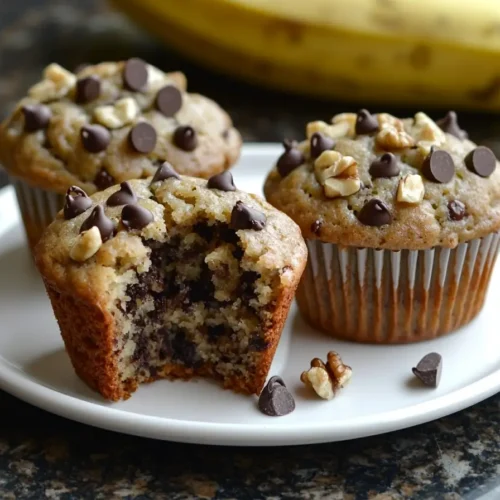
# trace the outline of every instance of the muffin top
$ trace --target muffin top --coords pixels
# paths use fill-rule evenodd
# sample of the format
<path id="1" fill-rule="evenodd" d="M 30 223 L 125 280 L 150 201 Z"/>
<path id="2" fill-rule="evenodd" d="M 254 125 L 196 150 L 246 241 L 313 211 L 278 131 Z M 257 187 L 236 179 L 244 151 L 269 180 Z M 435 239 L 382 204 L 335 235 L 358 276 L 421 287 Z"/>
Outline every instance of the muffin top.
<path id="1" fill-rule="evenodd" d="M 241 137 L 232 124 L 230 117 L 213 101 L 203 96 L 186 92 L 186 79 L 182 73 L 165 73 L 139 59 L 131 59 L 121 62 L 107 62 L 82 68 L 74 74 L 53 63 L 44 70 L 43 80 L 33 86 L 0 128 L 0 161 L 10 174 L 21 178 L 30 184 L 63 194 L 72 185 L 77 185 L 89 193 L 104 189 L 122 181 L 151 176 L 162 162 L 168 159 L 180 173 L 207 178 L 231 166 L 238 158 L 241 146 Z"/>
<path id="2" fill-rule="evenodd" d="M 466 132 L 460 129 L 455 112 L 451 112 L 436 122 L 420 111 L 413 118 L 399 119 L 387 113 L 372 115 L 366 110 L 335 115 L 330 124 L 320 121 L 308 123 L 306 130 L 307 139 L 299 144 L 285 141 L 285 150 L 268 176 L 264 189 L 267 200 L 298 223 L 305 238 L 343 245 L 397 250 L 404 249 L 427 249 L 435 246 L 454 247 L 461 243 L 498 230 L 500 226 L 500 170 L 493 152 L 468 140 Z"/>

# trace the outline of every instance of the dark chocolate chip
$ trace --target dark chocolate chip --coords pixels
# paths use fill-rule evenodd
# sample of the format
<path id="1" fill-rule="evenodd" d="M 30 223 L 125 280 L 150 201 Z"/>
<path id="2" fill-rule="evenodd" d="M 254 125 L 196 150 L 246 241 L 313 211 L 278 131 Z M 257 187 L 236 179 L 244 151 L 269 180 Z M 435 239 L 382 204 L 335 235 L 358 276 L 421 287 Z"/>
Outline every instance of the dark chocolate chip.
<path id="1" fill-rule="evenodd" d="M 423 357 L 419 362 L 416 367 L 412 368 L 414 375 L 421 380 L 424 385 L 435 388 L 439 385 L 442 369 L 442 356 L 436 352 L 432 352 Z"/>
<path id="2" fill-rule="evenodd" d="M 449 218 L 454 221 L 459 221 L 463 219 L 467 214 L 465 205 L 461 201 L 457 200 L 450 200 L 447 206 L 449 214 Z"/>
<path id="3" fill-rule="evenodd" d="M 320 232 L 321 232 L 321 228 L 323 224 L 323 221 L 318 219 L 311 224 L 311 232 L 319 236 Z"/>
<path id="4" fill-rule="evenodd" d="M 157 94 L 155 103 L 157 108 L 161 113 L 167 117 L 172 117 L 181 109 L 182 105 L 182 94 L 175 86 L 171 85 L 167 85 L 160 89 Z"/>
<path id="5" fill-rule="evenodd" d="M 64 214 L 64 218 L 67 220 L 71 219 L 79 215 L 89 209 L 92 205 L 92 200 L 88 196 L 84 190 L 76 186 L 71 186 L 67 191 L 65 197 Z"/>
<path id="6" fill-rule="evenodd" d="M 236 190 L 231 172 L 225 171 L 221 173 L 211 177 L 208 181 L 207 185 L 208 189 L 215 189 L 227 192 Z"/>
<path id="7" fill-rule="evenodd" d="M 174 169 L 171 164 L 165 161 L 157 170 L 151 182 L 151 184 L 165 180 L 171 178 L 180 179 L 179 175 Z"/>
<path id="8" fill-rule="evenodd" d="M 427 179 L 434 182 L 443 183 L 447 183 L 451 181 L 454 175 L 455 168 L 453 160 L 451 156 L 448 152 L 441 150 L 433 150 L 426 157 L 422 165 L 422 172 Z"/>
<path id="9" fill-rule="evenodd" d="M 115 180 L 104 168 L 99 171 L 94 179 L 94 184 L 96 185 L 97 189 L 101 191 L 115 184 Z"/>
<path id="10" fill-rule="evenodd" d="M 400 169 L 397 159 L 395 155 L 391 153 L 386 153 L 381 156 L 373 161 L 370 166 L 369 171 L 370 175 L 374 178 L 388 177 L 394 177 L 399 175 Z"/>
<path id="11" fill-rule="evenodd" d="M 325 151 L 333 149 L 335 142 L 333 139 L 318 132 L 316 132 L 311 136 L 310 141 L 310 153 L 312 158 L 315 159 L 321 155 Z"/>
<path id="12" fill-rule="evenodd" d="M 369 134 L 375 132 L 379 129 L 378 119 L 373 115 L 366 109 L 362 109 L 358 111 L 356 119 L 355 130 L 356 134 L 359 135 Z"/>
<path id="13" fill-rule="evenodd" d="M 129 142 L 134 150 L 140 153 L 146 154 L 152 152 L 156 146 L 157 136 L 155 129 L 147 122 L 140 122 L 135 125 L 129 132 Z"/>
<path id="14" fill-rule="evenodd" d="M 179 148 L 185 151 L 193 151 L 197 147 L 198 143 L 198 139 L 196 131 L 191 126 L 187 125 L 188 126 L 181 126 L 177 127 L 173 135 L 173 143 Z"/>
<path id="15" fill-rule="evenodd" d="M 488 148 L 484 146 L 479 146 L 473 150 L 466 156 L 464 161 L 467 168 L 474 173 L 482 177 L 489 177 L 494 172 L 496 165 L 496 158 L 493 152 Z"/>
<path id="16" fill-rule="evenodd" d="M 153 214 L 148 210 L 144 208 L 139 205 L 125 205 L 122 211 L 121 218 L 123 224 L 128 230 L 133 229 L 139 230 L 145 227 L 153 221 Z"/>
<path id="17" fill-rule="evenodd" d="M 109 206 L 118 206 L 123 205 L 134 204 L 137 202 L 137 198 L 135 194 L 132 189 L 131 185 L 127 182 L 122 182 L 120 185 L 120 189 L 111 195 L 108 199 L 106 203 Z"/>
<path id="18" fill-rule="evenodd" d="M 295 402 L 292 395 L 287 389 L 283 381 L 280 377 L 272 377 L 262 391 L 259 397 L 258 406 L 261 412 L 269 416 L 283 416 L 292 412 L 295 408 Z"/>
<path id="19" fill-rule="evenodd" d="M 197 363 L 197 353 L 196 346 L 194 343 L 187 339 L 185 333 L 181 332 L 176 333 L 171 341 L 172 357 L 186 365 L 188 367 L 194 367 Z"/>
<path id="20" fill-rule="evenodd" d="M 96 124 L 94 125 L 85 125 L 81 128 L 80 133 L 81 140 L 83 145 L 85 149 L 91 153 L 98 153 L 105 150 L 108 146 L 111 140 L 111 134 L 109 130 L 101 125 Z"/>
<path id="21" fill-rule="evenodd" d="M 378 199 L 372 199 L 363 206 L 358 215 L 358 218 L 361 223 L 365 225 L 377 227 L 392 223 L 392 216 L 388 208 L 385 203 Z"/>
<path id="22" fill-rule="evenodd" d="M 281 177 L 285 177 L 295 169 L 299 166 L 304 163 L 305 159 L 302 152 L 297 148 L 295 143 L 287 140 L 284 140 L 283 144 L 285 148 L 285 152 L 280 156 L 277 162 L 277 168 L 279 173 Z"/>
<path id="23" fill-rule="evenodd" d="M 103 242 L 109 239 L 113 235 L 115 227 L 111 219 L 106 216 L 103 208 L 101 205 L 97 205 L 93 210 L 90 215 L 83 223 L 80 229 L 80 233 L 88 230 L 95 226 L 98 228 Z"/>
<path id="24" fill-rule="evenodd" d="M 81 104 L 90 102 L 98 98 L 100 94 L 101 90 L 101 81 L 99 77 L 93 75 L 78 80 L 76 84 L 76 93 L 75 98 L 76 102 Z"/>
<path id="25" fill-rule="evenodd" d="M 148 71 L 146 63 L 142 60 L 138 58 L 130 58 L 125 64 L 123 72 L 123 80 L 124 86 L 130 90 L 135 91 L 139 91 L 147 84 L 148 76 Z"/>
<path id="26" fill-rule="evenodd" d="M 261 212 L 249 207 L 239 200 L 237 202 L 232 211 L 230 225 L 230 229 L 239 230 L 252 229 L 258 231 L 263 230 L 266 224 L 266 216 Z"/>
<path id="27" fill-rule="evenodd" d="M 29 133 L 44 129 L 48 127 L 52 114 L 50 108 L 44 105 L 40 104 L 36 105 L 26 105 L 22 107 L 22 112 L 24 116 L 24 130 Z"/>
<path id="28" fill-rule="evenodd" d="M 462 130 L 459 126 L 456 113 L 453 111 L 449 111 L 444 117 L 436 122 L 439 127 L 445 132 L 455 136 L 456 137 L 461 140 L 467 139 L 468 135 L 466 131 Z"/>

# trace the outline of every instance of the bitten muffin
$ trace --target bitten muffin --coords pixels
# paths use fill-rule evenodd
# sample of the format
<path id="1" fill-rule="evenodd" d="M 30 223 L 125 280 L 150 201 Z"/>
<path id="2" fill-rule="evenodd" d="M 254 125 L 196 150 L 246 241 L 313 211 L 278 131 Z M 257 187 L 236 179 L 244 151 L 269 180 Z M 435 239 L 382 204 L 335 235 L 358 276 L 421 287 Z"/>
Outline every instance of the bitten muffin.
<path id="1" fill-rule="evenodd" d="M 167 159 L 181 174 L 207 178 L 228 168 L 238 159 L 242 138 L 233 126 L 230 117 L 214 102 L 202 95 L 186 93 L 186 79 L 182 73 L 165 73 L 139 59 L 130 59 L 123 62 L 107 62 L 78 70 L 76 74 L 68 71 L 56 64 L 49 65 L 44 71 L 43 80 L 33 86 L 0 128 L 0 161 L 9 173 L 15 186 L 30 245 L 34 245 L 44 227 L 53 219 L 63 203 L 63 195 L 70 186 L 77 185 L 90 194 L 127 180 L 151 176 L 161 163 Z"/>
<path id="2" fill-rule="evenodd" d="M 500 220 L 500 172 L 495 156 L 488 148 L 474 144 L 459 127 L 455 113 L 451 112 L 436 123 L 421 111 L 412 118 L 402 119 L 383 113 L 375 116 L 362 109 L 358 114 L 348 113 L 335 116 L 330 124 L 319 121 L 308 123 L 306 131 L 307 139 L 299 144 L 286 142 L 284 152 L 267 178 L 265 192 L 268 201 L 291 217 L 300 227 L 309 247 L 309 261 L 297 294 L 300 311 L 311 324 L 337 337 L 366 342 L 397 343 L 432 338 L 456 329 L 470 321 L 481 310 L 498 249 Z"/>
<path id="3" fill-rule="evenodd" d="M 78 187 L 70 189 L 65 206 L 41 238 L 35 250 L 35 259 L 44 281 L 68 352 L 76 372 L 88 385 L 110 400 L 127 399 L 140 383 L 164 377 L 190 378 L 196 375 L 220 379 L 225 387 L 241 392 L 258 394 L 263 386 L 275 352 L 290 304 L 307 260 L 307 250 L 299 229 L 293 221 L 258 197 L 235 189 L 230 171 L 219 174 L 209 180 L 179 176 L 165 163 L 152 179 L 126 182 L 89 197 Z"/>

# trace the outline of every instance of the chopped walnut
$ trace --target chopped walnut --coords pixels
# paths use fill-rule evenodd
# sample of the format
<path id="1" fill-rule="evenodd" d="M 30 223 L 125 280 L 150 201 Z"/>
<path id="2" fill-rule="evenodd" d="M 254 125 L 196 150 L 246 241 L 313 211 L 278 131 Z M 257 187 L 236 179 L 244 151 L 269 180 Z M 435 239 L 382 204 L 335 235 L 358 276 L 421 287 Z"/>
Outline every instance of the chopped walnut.
<path id="1" fill-rule="evenodd" d="M 44 79 L 33 86 L 29 90 L 29 96 L 43 102 L 65 96 L 75 85 L 77 78 L 74 74 L 68 71 L 56 63 L 53 63 L 46 67 L 43 74 Z"/>
<path id="2" fill-rule="evenodd" d="M 402 178 L 399 183 L 397 194 L 397 201 L 402 202 L 414 204 L 422 202 L 425 192 L 425 190 L 422 178 L 420 175 L 409 174 Z"/>
<path id="3" fill-rule="evenodd" d="M 403 149 L 414 146 L 415 143 L 413 139 L 408 133 L 403 130 L 399 130 L 395 127 L 391 126 L 386 126 L 378 132 L 376 138 L 376 142 L 379 147 L 385 150 L 396 150 Z"/>
<path id="4" fill-rule="evenodd" d="M 387 113 L 381 113 L 376 115 L 378 120 L 380 129 L 389 128 L 393 128 L 399 131 L 404 131 L 404 123 L 398 118 L 394 116 Z"/>
<path id="5" fill-rule="evenodd" d="M 119 128 L 130 123 L 135 119 L 139 112 L 138 106 L 135 100 L 131 97 L 127 97 L 116 101 L 113 105 L 101 106 L 95 109 L 94 114 L 96 121 L 105 126 L 111 129 Z"/>
<path id="6" fill-rule="evenodd" d="M 77 236 L 75 243 L 70 251 L 70 258 L 78 262 L 83 262 L 87 260 L 97 253 L 102 244 L 102 238 L 99 230 L 97 226 L 94 226 L 88 230 L 83 232 Z"/>
<path id="7" fill-rule="evenodd" d="M 318 132 L 323 134 L 331 138 L 336 139 L 347 136 L 350 130 L 350 126 L 348 122 L 340 122 L 336 124 L 331 125 L 325 122 L 321 121 L 315 121 L 307 124 L 306 131 L 307 138 L 310 139 L 313 134 Z"/>
<path id="8" fill-rule="evenodd" d="M 349 156 L 343 156 L 340 152 L 328 150 L 322 153 L 315 161 L 314 166 L 316 177 L 323 186 L 325 191 L 326 196 L 332 198 L 351 195 L 360 190 L 361 182 L 358 176 L 357 163 L 355 159 Z"/>
<path id="9" fill-rule="evenodd" d="M 357 115 L 356 113 L 342 113 L 334 116 L 331 120 L 332 124 L 345 123 L 349 124 L 348 136 L 355 136 L 355 130 Z"/>
<path id="10" fill-rule="evenodd" d="M 438 146 L 442 145 L 446 142 L 446 138 L 445 134 L 433 120 L 429 116 L 422 112 L 420 112 L 415 115 L 414 124 L 412 129 L 413 135 L 417 143 L 424 142 L 424 143 Z"/>

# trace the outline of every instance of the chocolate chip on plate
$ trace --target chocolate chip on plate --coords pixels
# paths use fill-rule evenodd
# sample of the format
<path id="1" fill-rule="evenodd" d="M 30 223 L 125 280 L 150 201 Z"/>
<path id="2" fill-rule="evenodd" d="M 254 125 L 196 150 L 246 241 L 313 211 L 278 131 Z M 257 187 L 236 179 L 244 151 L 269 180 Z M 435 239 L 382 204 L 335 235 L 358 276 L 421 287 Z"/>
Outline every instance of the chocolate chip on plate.
<path id="1" fill-rule="evenodd" d="M 139 122 L 130 130 L 129 135 L 129 142 L 132 147 L 136 152 L 140 153 L 147 154 L 153 151 L 156 145 L 157 137 L 156 131 L 149 123 L 145 122 Z"/>
<path id="2" fill-rule="evenodd" d="M 208 180 L 207 185 L 208 189 L 215 189 L 227 192 L 236 190 L 232 174 L 228 170 L 221 173 L 213 176 Z"/>
<path id="3" fill-rule="evenodd" d="M 310 150 L 311 158 L 315 159 L 321 155 L 325 151 L 333 149 L 335 142 L 332 138 L 318 132 L 316 132 L 311 136 L 310 141 Z"/>
<path id="4" fill-rule="evenodd" d="M 135 229 L 139 230 L 145 227 L 153 221 L 153 215 L 150 211 L 139 205 L 127 205 L 122 209 L 121 219 L 124 226 L 128 229 Z"/>
<path id="5" fill-rule="evenodd" d="M 171 85 L 166 85 L 158 91 L 155 103 L 156 107 L 161 113 L 167 117 L 172 117 L 181 109 L 182 105 L 182 94 L 175 86 Z"/>
<path id="6" fill-rule="evenodd" d="M 412 368 L 414 375 L 421 380 L 424 385 L 435 388 L 439 385 L 442 369 L 442 356 L 436 352 L 432 352 L 423 357 L 419 362 L 416 367 Z"/>
<path id="7" fill-rule="evenodd" d="M 304 163 L 305 159 L 302 152 L 297 148 L 295 143 L 287 140 L 284 140 L 283 144 L 285 148 L 285 152 L 280 156 L 277 162 L 277 168 L 279 173 L 281 177 L 285 177 L 297 167 Z"/>
<path id="8" fill-rule="evenodd" d="M 373 178 L 392 177 L 398 176 L 400 172 L 400 167 L 399 167 L 397 159 L 395 155 L 391 153 L 386 153 L 381 156 L 372 162 L 369 168 L 369 173 Z"/>
<path id="9" fill-rule="evenodd" d="M 373 115 L 366 109 L 360 109 L 357 114 L 355 126 L 355 134 L 360 135 L 369 134 L 375 132 L 379 129 L 378 119 Z"/>
<path id="10" fill-rule="evenodd" d="M 80 131 L 80 135 L 82 143 L 84 147 L 88 152 L 93 153 L 98 153 L 105 150 L 108 146 L 111 140 L 111 135 L 110 131 L 106 128 L 102 126 L 97 124 L 93 125 L 88 124 L 83 126 Z"/>
<path id="11" fill-rule="evenodd" d="M 266 218 L 265 214 L 246 205 L 242 201 L 237 201 L 231 213 L 230 228 L 236 230 L 243 230 L 250 229 L 258 231 L 263 230 L 266 224 Z"/>
<path id="12" fill-rule="evenodd" d="M 65 202 L 63 211 L 65 220 L 69 220 L 79 215 L 89 209 L 92 205 L 92 200 L 90 199 L 85 191 L 77 186 L 71 186 L 67 191 L 65 197 Z"/>
<path id="13" fill-rule="evenodd" d="M 451 181 L 455 172 L 455 168 L 453 160 L 451 156 L 448 152 L 441 150 L 432 150 L 423 161 L 422 168 L 422 172 L 428 180 L 439 183 L 447 183 Z"/>
<path id="14" fill-rule="evenodd" d="M 450 200 L 447 205 L 449 214 L 449 218 L 454 221 L 459 221 L 463 219 L 466 215 L 466 209 L 465 204 L 458 200 Z"/>
<path id="15" fill-rule="evenodd" d="M 258 406 L 261 412 L 269 416 L 284 416 L 294 411 L 295 407 L 295 402 L 293 397 L 286 387 L 283 380 L 278 375 L 270 378 L 267 384 L 262 391 L 259 397 Z"/>
<path id="16" fill-rule="evenodd" d="M 488 177 L 494 172 L 496 165 L 496 158 L 492 150 L 484 146 L 479 146 L 471 151 L 465 158 L 465 165 L 470 171 L 482 177 Z"/>
<path id="17" fill-rule="evenodd" d="M 107 241 L 113 234 L 115 228 L 112 220 L 108 218 L 105 214 L 103 207 L 101 205 L 97 205 L 93 210 L 90 215 L 83 223 L 80 229 L 80 233 L 88 230 L 95 226 L 98 228 L 103 242 Z"/>
<path id="18" fill-rule="evenodd" d="M 97 174 L 95 178 L 94 179 L 94 184 L 96 185 L 97 189 L 101 191 L 115 184 L 115 180 L 103 167 Z"/>
<path id="19" fill-rule="evenodd" d="M 76 93 L 75 98 L 76 102 L 82 104 L 90 102 L 98 98 L 100 94 L 101 90 L 101 81 L 99 77 L 92 75 L 78 80 L 76 84 Z"/>
<path id="20" fill-rule="evenodd" d="M 311 230 L 315 235 L 319 235 L 321 231 L 321 228 L 323 224 L 323 221 L 318 219 L 311 224 Z"/>
<path id="21" fill-rule="evenodd" d="M 135 91 L 139 91 L 146 85 L 148 78 L 148 71 L 146 63 L 142 60 L 138 58 L 130 58 L 125 64 L 123 72 L 123 80 L 124 86 L 130 90 Z"/>
<path id="22" fill-rule="evenodd" d="M 358 218 L 361 223 L 365 225 L 378 227 L 392 223 L 392 216 L 388 208 L 384 202 L 378 199 L 371 199 L 363 206 L 358 215 Z"/>
<path id="23" fill-rule="evenodd" d="M 198 143 L 198 139 L 196 131 L 191 126 L 187 125 L 177 127 L 173 135 L 173 143 L 179 148 L 185 151 L 193 151 L 197 147 Z"/>
<path id="24" fill-rule="evenodd" d="M 52 115 L 50 108 L 44 105 L 40 104 L 38 105 L 26 105 L 22 107 L 22 112 L 24 116 L 24 128 L 25 132 L 34 132 L 39 130 L 44 129 L 49 125 L 50 119 Z"/>
<path id="25" fill-rule="evenodd" d="M 453 111 L 449 111 L 443 118 L 436 121 L 437 125 L 445 132 L 450 134 L 456 137 L 461 140 L 467 139 L 468 135 L 466 131 L 462 130 L 459 126 L 456 113 Z"/>
<path id="26" fill-rule="evenodd" d="M 108 199 L 106 203 L 109 206 L 118 206 L 123 205 L 134 204 L 137 202 L 137 198 L 135 194 L 132 189 L 131 185 L 127 181 L 120 183 L 120 189 L 111 195 Z"/>
<path id="27" fill-rule="evenodd" d="M 165 180 L 171 178 L 180 179 L 179 173 L 177 173 L 169 162 L 165 161 L 157 170 L 151 182 L 151 184 Z"/>

